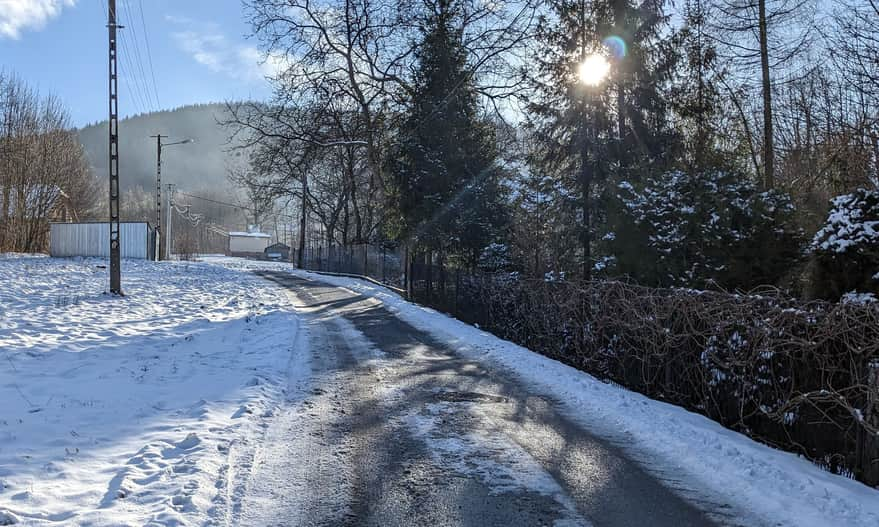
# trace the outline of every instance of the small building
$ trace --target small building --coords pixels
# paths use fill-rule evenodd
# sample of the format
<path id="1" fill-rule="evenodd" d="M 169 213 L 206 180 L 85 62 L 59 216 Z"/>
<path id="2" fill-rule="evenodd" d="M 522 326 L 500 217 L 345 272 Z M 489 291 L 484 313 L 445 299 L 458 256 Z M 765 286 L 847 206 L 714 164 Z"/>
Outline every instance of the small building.
<path id="1" fill-rule="evenodd" d="M 281 243 L 275 243 L 267 247 L 264 252 L 264 258 L 267 260 L 289 261 L 290 253 L 290 248 L 288 245 Z"/>
<path id="2" fill-rule="evenodd" d="M 52 257 L 104 257 L 109 258 L 110 249 L 109 245 L 110 227 L 109 222 L 90 222 L 62 223 L 50 223 L 49 252 Z M 148 222 L 120 222 L 121 258 L 140 259 L 154 259 L 155 239 L 154 229 Z"/>
<path id="3" fill-rule="evenodd" d="M 245 232 L 229 232 L 227 252 L 229 256 L 260 258 L 265 257 L 265 251 L 269 244 L 272 237 L 268 234 L 252 230 Z"/>

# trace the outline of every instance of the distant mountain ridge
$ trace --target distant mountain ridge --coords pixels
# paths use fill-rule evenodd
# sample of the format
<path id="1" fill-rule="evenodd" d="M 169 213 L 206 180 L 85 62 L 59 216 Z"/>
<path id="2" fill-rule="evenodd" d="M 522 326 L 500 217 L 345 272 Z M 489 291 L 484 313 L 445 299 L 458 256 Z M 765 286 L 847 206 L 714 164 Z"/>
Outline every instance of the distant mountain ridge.
<path id="1" fill-rule="evenodd" d="M 187 105 L 174 109 L 137 115 L 121 120 L 119 124 L 120 184 L 123 191 L 140 186 L 148 190 L 156 187 L 156 139 L 149 137 L 158 133 L 170 136 L 163 142 L 174 142 L 192 138 L 193 143 L 170 146 L 163 149 L 162 158 L 162 182 L 178 184 L 181 189 L 197 190 L 203 189 L 236 191 L 228 179 L 229 167 L 244 164 L 247 156 L 239 152 L 230 152 L 231 145 L 227 142 L 231 131 L 219 124 L 227 115 L 225 104 L 220 103 Z M 107 178 L 108 126 L 106 121 L 83 127 L 77 131 L 95 174 L 103 181 Z"/>

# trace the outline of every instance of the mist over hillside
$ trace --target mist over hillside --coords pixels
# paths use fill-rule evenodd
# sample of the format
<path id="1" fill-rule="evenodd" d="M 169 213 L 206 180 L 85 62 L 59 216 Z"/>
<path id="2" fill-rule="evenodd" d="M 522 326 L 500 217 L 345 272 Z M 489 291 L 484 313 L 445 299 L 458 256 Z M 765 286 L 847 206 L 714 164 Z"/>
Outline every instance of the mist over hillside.
<path id="1" fill-rule="evenodd" d="M 181 107 L 176 109 L 139 115 L 121 120 L 119 124 L 120 180 L 122 192 L 141 186 L 144 190 L 155 189 L 156 167 L 156 139 L 149 137 L 159 133 L 170 136 L 163 142 L 174 142 L 189 138 L 193 143 L 170 146 L 163 149 L 162 158 L 162 182 L 176 184 L 182 189 L 193 191 L 209 189 L 214 192 L 227 190 L 231 196 L 237 193 L 235 186 L 228 181 L 229 167 L 242 165 L 247 157 L 239 152 L 230 152 L 229 131 L 218 123 L 223 120 L 226 112 L 224 104 L 201 104 Z M 107 179 L 108 125 L 106 121 L 81 128 L 78 133 L 95 174 L 103 181 Z"/>

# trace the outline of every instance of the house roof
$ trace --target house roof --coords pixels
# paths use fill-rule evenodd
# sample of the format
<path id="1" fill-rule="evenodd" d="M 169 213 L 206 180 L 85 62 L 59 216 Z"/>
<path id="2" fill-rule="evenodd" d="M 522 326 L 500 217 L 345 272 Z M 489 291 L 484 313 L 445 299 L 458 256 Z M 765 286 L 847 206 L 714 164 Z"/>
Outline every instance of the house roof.
<path id="1" fill-rule="evenodd" d="M 248 232 L 234 231 L 229 233 L 229 237 L 243 237 L 264 238 L 268 238 L 272 237 L 268 234 L 259 232 Z"/>

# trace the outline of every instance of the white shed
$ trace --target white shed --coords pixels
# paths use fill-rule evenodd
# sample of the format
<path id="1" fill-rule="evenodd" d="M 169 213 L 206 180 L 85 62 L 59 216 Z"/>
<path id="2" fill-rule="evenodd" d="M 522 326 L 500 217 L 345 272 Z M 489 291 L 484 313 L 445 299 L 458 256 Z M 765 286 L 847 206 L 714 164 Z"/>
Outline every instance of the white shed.
<path id="1" fill-rule="evenodd" d="M 50 223 L 50 256 L 55 257 L 109 257 L 109 222 L 84 222 L 80 223 Z M 152 227 L 147 222 L 120 222 L 121 257 L 135 259 L 152 259 L 154 252 L 154 233 Z"/>
<path id="2" fill-rule="evenodd" d="M 262 257 L 266 248 L 268 247 L 271 239 L 271 235 L 261 232 L 229 232 L 229 238 L 228 253 L 232 256 L 243 256 Z"/>

